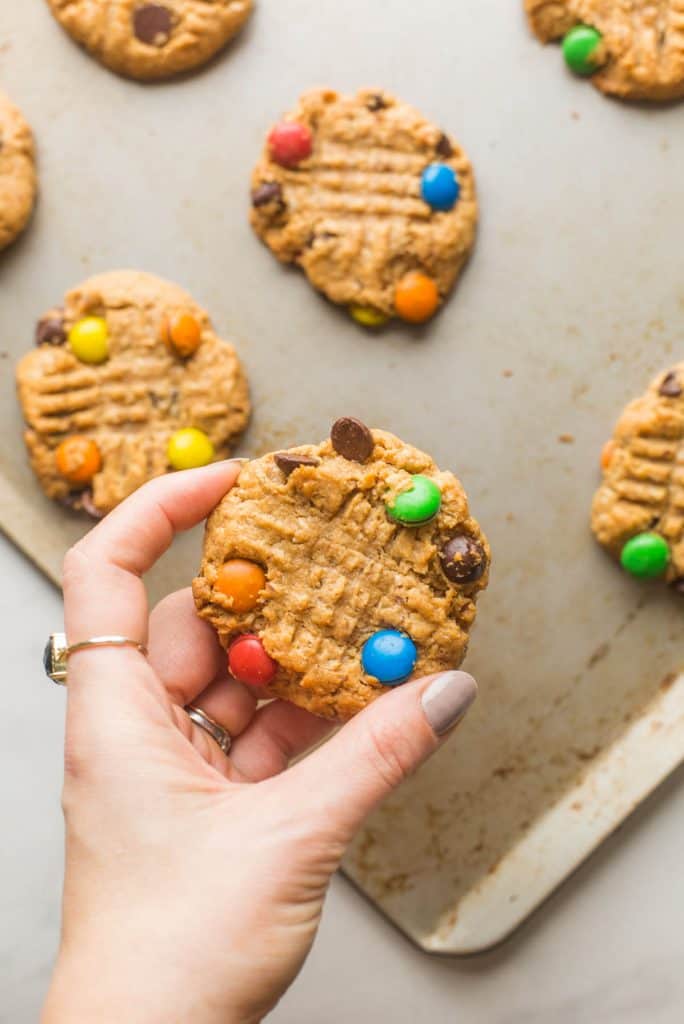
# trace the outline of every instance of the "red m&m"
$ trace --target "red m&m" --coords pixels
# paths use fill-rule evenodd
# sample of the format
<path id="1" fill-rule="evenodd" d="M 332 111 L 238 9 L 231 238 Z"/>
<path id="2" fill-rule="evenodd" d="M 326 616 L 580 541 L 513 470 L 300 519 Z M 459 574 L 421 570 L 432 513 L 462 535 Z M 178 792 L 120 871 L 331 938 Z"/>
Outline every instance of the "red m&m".
<path id="1" fill-rule="evenodd" d="M 259 637 L 254 634 L 242 634 L 233 641 L 228 652 L 228 665 L 231 675 L 238 681 L 251 686 L 265 686 L 274 679 L 278 665 L 267 653 Z"/>
<path id="2" fill-rule="evenodd" d="M 284 167 L 293 167 L 310 156 L 312 149 L 312 136 L 308 127 L 302 123 L 285 121 L 276 124 L 268 136 L 268 143 L 270 154 L 273 160 Z"/>

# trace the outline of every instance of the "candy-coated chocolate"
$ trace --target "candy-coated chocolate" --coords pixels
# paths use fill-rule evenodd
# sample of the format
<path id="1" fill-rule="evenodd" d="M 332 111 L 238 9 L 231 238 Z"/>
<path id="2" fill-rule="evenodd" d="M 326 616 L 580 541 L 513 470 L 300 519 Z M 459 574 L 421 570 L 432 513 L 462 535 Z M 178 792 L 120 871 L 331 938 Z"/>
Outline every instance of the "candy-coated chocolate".
<path id="1" fill-rule="evenodd" d="M 412 487 L 396 496 L 392 504 L 386 506 L 387 515 L 395 521 L 407 526 L 421 526 L 433 519 L 438 514 L 441 504 L 441 493 L 437 484 L 431 479 L 422 475 L 412 475 Z"/>
<path id="2" fill-rule="evenodd" d="M 592 75 L 601 65 L 599 49 L 602 39 L 601 33 L 593 27 L 585 25 L 576 25 L 566 34 L 562 42 L 562 52 L 567 65 L 575 73 L 582 76 Z"/>
<path id="3" fill-rule="evenodd" d="M 188 313 L 183 312 L 171 317 L 164 317 L 160 329 L 160 334 L 167 347 L 182 358 L 188 358 L 198 349 L 201 339 L 201 327 L 195 317 Z"/>
<path id="4" fill-rule="evenodd" d="M 69 347 L 73 353 L 80 361 L 91 364 L 100 364 L 107 360 L 109 355 L 108 338 L 108 328 L 106 320 L 102 317 L 90 316 L 77 321 L 70 330 L 68 336 Z"/>
<path id="5" fill-rule="evenodd" d="M 310 129 L 304 124 L 294 121 L 284 121 L 275 125 L 268 137 L 268 144 L 271 157 L 277 163 L 285 167 L 293 167 L 310 156 L 312 149 L 312 137 Z"/>
<path id="6" fill-rule="evenodd" d="M 231 611 L 241 614 L 253 610 L 257 603 L 260 592 L 265 588 L 266 578 L 263 568 L 254 562 L 239 557 L 225 562 L 219 571 L 215 584 L 215 589 L 232 599 Z"/>
<path id="7" fill-rule="evenodd" d="M 211 462 L 215 454 L 213 444 L 204 432 L 196 428 L 183 428 L 172 434 L 167 447 L 167 459 L 174 470 L 183 470 L 201 467 Z"/>
<path id="8" fill-rule="evenodd" d="M 670 558 L 670 550 L 667 541 L 659 534 L 652 532 L 644 532 L 630 539 L 624 546 L 621 553 L 621 563 L 624 569 L 633 575 L 640 578 L 655 578 L 661 576 L 667 568 Z"/>
<path id="9" fill-rule="evenodd" d="M 385 313 L 371 307 L 366 307 L 359 305 L 353 304 L 348 307 L 349 313 L 354 320 L 363 326 L 370 328 L 377 328 L 382 326 L 388 322 L 389 318 Z"/>
<path id="10" fill-rule="evenodd" d="M 439 295 L 436 283 L 433 279 L 419 271 L 412 271 L 403 276 L 397 284 L 395 290 L 395 305 L 397 313 L 401 318 L 409 322 L 416 323 L 424 322 L 434 314 L 439 304 Z"/>
<path id="11" fill-rule="evenodd" d="M 608 469 L 611 463 L 615 453 L 617 445 L 614 439 L 609 439 L 604 445 L 601 452 L 600 462 L 601 467 L 604 471 Z"/>
<path id="12" fill-rule="evenodd" d="M 57 469 L 61 476 L 72 484 L 79 485 L 87 485 L 100 469 L 102 463 L 100 451 L 94 440 L 81 435 L 74 435 L 61 442 L 55 451 L 55 457 Z"/>
<path id="13" fill-rule="evenodd" d="M 228 663 L 229 671 L 236 680 L 245 684 L 258 687 L 267 685 L 274 678 L 277 671 L 277 664 L 267 653 L 259 637 L 253 634 L 243 634 L 233 641 L 228 652 Z"/>
<path id="14" fill-rule="evenodd" d="M 458 200 L 460 192 L 460 185 L 456 173 L 449 165 L 442 163 L 434 163 L 426 167 L 421 177 L 421 196 L 426 203 L 437 211 L 448 211 L 452 209 Z"/>
<path id="15" fill-rule="evenodd" d="M 487 565 L 487 557 L 481 544 L 466 534 L 452 536 L 445 544 L 439 552 L 439 557 L 442 570 L 448 579 L 453 582 L 463 584 L 469 584 L 478 581 L 485 572 Z"/>
<path id="16" fill-rule="evenodd" d="M 364 671 L 386 685 L 397 685 L 409 678 L 417 659 L 417 650 L 415 644 L 407 635 L 396 630 L 385 629 L 374 633 L 365 643 L 362 650 L 362 664 Z"/>

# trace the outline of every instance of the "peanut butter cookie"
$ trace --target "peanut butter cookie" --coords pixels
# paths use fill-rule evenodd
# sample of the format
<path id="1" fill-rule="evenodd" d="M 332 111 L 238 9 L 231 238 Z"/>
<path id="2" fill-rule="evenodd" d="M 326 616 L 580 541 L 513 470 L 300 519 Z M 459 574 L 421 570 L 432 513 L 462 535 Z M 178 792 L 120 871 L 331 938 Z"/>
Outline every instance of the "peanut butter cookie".
<path id="1" fill-rule="evenodd" d="M 31 130 L 20 112 L 4 94 L 0 92 L 0 251 L 8 246 L 25 228 L 34 206 L 37 188 L 34 141 Z"/>
<path id="2" fill-rule="evenodd" d="M 666 101 L 684 96 L 684 0 L 556 0 L 526 0 L 526 9 L 532 29 L 543 42 L 561 40 L 564 57 L 570 69 L 580 75 L 591 76 L 593 83 L 604 92 L 624 99 Z"/>
<path id="3" fill-rule="evenodd" d="M 213 625 L 228 653 L 229 669 L 238 680 L 261 688 L 262 695 L 282 697 L 320 716 L 343 721 L 411 674 L 421 675 L 459 666 L 466 653 L 469 632 L 475 618 L 477 594 L 487 586 L 490 556 L 488 544 L 470 511 L 462 485 L 451 473 L 439 470 L 429 456 L 383 431 L 372 430 L 353 418 L 337 420 L 327 441 L 270 454 L 244 465 L 237 483 L 208 519 L 203 562 L 192 587 L 199 614 Z"/>
<path id="4" fill-rule="evenodd" d="M 368 327 L 380 326 L 394 315 L 410 322 L 422 322 L 432 316 L 454 286 L 474 243 L 478 215 L 472 167 L 458 143 L 412 108 L 384 92 L 362 90 L 355 96 L 339 96 L 331 90 L 314 90 L 302 96 L 296 108 L 271 130 L 261 159 L 253 172 L 251 222 L 256 232 L 281 261 L 300 265 L 313 285 L 334 302 L 347 306 L 354 319 Z"/>
<path id="5" fill-rule="evenodd" d="M 193 468 L 229 456 L 233 443 L 247 424 L 250 409 L 247 382 L 234 348 L 217 336 L 207 315 L 180 287 L 148 274 L 130 270 L 110 272 L 90 279 L 66 295 L 63 308 L 51 309 L 37 324 L 35 349 L 23 357 L 17 368 L 18 391 L 26 422 L 25 439 L 33 468 L 47 496 L 96 516 L 106 513 L 147 480 L 173 469 Z"/>
<path id="6" fill-rule="evenodd" d="M 663 579 L 684 596 L 684 362 L 657 376 L 645 394 L 628 405 L 617 423 L 613 439 L 607 442 L 602 455 L 604 480 L 594 499 L 592 511 L 592 528 L 599 542 L 619 558 L 624 569 L 638 577 Z"/>
<path id="7" fill-rule="evenodd" d="M 237 33 L 252 11 L 252 0 L 167 0 L 151 3 L 140 0 L 47 0 L 54 16 L 69 34 L 103 64 L 118 73 L 139 80 L 163 79 L 197 67 L 207 62 Z"/>

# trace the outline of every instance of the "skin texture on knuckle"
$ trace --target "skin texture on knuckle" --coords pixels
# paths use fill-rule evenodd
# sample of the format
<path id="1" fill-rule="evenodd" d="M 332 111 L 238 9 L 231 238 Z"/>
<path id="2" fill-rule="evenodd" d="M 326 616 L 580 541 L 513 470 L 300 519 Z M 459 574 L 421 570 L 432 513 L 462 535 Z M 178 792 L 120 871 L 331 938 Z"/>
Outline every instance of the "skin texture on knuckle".
<path id="1" fill-rule="evenodd" d="M 64 557 L 62 568 L 62 583 L 65 593 L 75 584 L 79 582 L 88 568 L 88 558 L 83 548 L 81 541 L 70 548 Z"/>

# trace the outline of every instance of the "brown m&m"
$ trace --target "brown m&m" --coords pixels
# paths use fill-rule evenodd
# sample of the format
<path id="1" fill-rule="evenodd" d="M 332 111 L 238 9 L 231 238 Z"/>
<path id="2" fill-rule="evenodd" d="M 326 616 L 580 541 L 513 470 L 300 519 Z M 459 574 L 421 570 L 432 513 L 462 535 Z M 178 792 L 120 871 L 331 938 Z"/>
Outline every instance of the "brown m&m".
<path id="1" fill-rule="evenodd" d="M 342 417 L 333 424 L 330 435 L 333 448 L 340 455 L 350 461 L 365 462 L 372 454 L 374 442 L 370 429 L 360 421 L 352 417 Z"/>
<path id="2" fill-rule="evenodd" d="M 467 534 L 455 536 L 445 543 L 439 554 L 440 563 L 445 576 L 452 582 L 464 584 L 477 582 L 484 574 L 487 564 L 486 555 L 481 545 Z"/>

